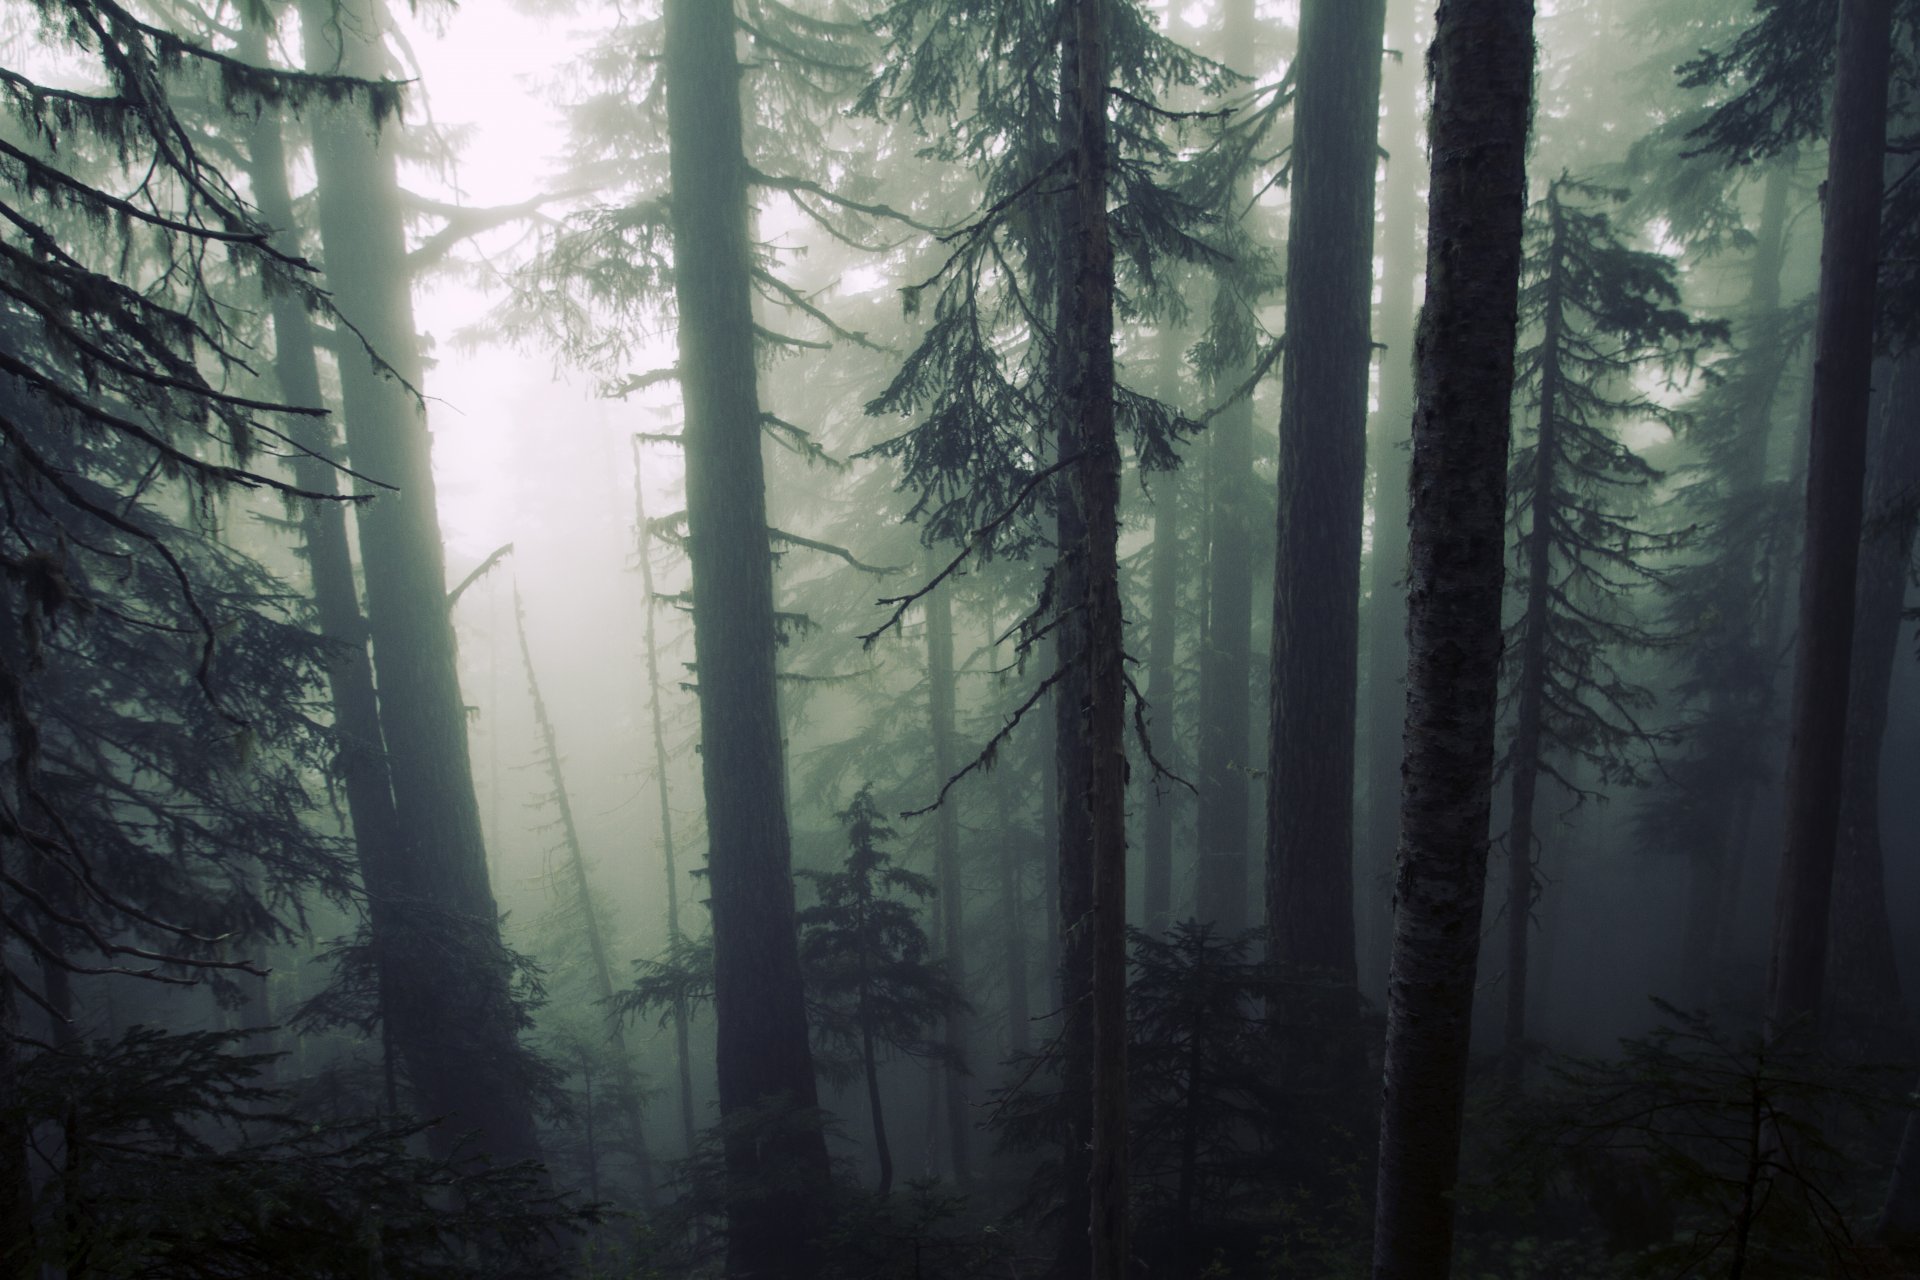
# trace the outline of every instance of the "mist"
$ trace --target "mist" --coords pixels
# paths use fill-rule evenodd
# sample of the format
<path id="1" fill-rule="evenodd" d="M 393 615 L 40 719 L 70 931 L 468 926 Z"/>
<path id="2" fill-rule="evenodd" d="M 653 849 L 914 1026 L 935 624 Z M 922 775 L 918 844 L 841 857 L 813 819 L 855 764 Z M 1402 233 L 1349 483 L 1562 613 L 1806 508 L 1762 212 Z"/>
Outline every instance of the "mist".
<path id="1" fill-rule="evenodd" d="M 1909 0 L 1010 0 L 666 0 L 398 6 L 383 0 L 34 0 L 0 22 L 0 1280 L 160 1277 L 1049 1277 L 1777 1277 L 1920 1274 L 1920 929 L 1920 388 L 1915 133 L 1920 7 Z"/>

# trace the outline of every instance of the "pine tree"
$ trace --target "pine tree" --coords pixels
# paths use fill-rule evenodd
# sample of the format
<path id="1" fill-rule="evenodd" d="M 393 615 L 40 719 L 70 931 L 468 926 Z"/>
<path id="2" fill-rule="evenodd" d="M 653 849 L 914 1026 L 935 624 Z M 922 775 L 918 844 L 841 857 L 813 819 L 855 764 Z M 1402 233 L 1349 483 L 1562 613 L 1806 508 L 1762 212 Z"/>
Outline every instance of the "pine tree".
<path id="1" fill-rule="evenodd" d="M 1529 940 L 1539 885 L 1534 870 L 1536 793 L 1540 777 L 1550 778 L 1577 800 L 1593 796 L 1571 764 L 1591 769 L 1607 784 L 1635 780 L 1647 754 L 1672 735 L 1649 720 L 1655 696 L 1622 670 L 1628 656 L 1674 640 L 1640 621 L 1635 597 L 1665 576 L 1661 559 L 1682 547 L 1686 533 L 1653 528 L 1645 512 L 1661 473 L 1621 437 L 1619 425 L 1632 421 L 1679 429 L 1682 415 L 1647 396 L 1634 379 L 1656 371 L 1673 383 L 1723 331 L 1680 310 L 1676 266 L 1669 257 L 1632 248 L 1606 208 L 1625 196 L 1561 175 L 1530 212 L 1519 315 L 1532 340 L 1520 351 L 1518 384 L 1528 428 L 1514 451 L 1507 489 L 1516 536 L 1516 613 L 1506 632 L 1506 697 L 1512 708 L 1512 735 L 1501 763 L 1513 787 L 1508 849 L 1505 1059 L 1509 1078 L 1518 1081 L 1525 1050 Z"/>

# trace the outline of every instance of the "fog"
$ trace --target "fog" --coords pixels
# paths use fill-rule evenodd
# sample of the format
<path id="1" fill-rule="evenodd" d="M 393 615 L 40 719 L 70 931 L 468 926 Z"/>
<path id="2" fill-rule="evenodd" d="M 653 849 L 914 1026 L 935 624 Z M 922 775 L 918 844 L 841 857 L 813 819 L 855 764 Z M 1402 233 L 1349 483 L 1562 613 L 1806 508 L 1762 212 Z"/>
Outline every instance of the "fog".
<path id="1" fill-rule="evenodd" d="M 35 0 L 0 21 L 0 1280 L 159 1277 L 1749 1277 L 1920 1273 L 1920 930 L 1920 477 L 1915 90 L 1920 8 L 1906 0 L 1205 0 L 471 2 Z"/>

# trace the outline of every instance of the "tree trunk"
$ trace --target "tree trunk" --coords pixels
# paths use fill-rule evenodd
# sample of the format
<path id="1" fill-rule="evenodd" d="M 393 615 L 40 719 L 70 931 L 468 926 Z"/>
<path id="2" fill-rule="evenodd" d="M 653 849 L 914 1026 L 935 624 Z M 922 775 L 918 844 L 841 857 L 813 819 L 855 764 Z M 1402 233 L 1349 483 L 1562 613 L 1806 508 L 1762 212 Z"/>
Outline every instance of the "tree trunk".
<path id="1" fill-rule="evenodd" d="M 953 623 L 949 590 L 943 586 L 925 598 L 927 629 L 929 706 L 935 786 L 941 786 L 956 773 Z M 935 860 L 942 918 L 943 953 L 951 978 L 963 990 L 967 989 L 964 926 L 964 884 L 961 872 L 956 802 L 951 796 L 935 809 Z M 971 1122 L 966 1094 L 964 1058 L 969 1028 L 965 1012 L 954 1009 L 945 1016 L 945 1041 L 961 1060 L 942 1063 L 943 1096 L 951 1167 L 955 1182 L 964 1186 L 970 1179 L 969 1145 Z"/>
<path id="2" fill-rule="evenodd" d="M 1108 25 L 1102 0 L 1073 0 L 1062 56 L 1062 125 L 1070 160 L 1063 220 L 1065 253 L 1057 343 L 1062 356 L 1061 454 L 1077 460 L 1067 471 L 1062 523 L 1077 522 L 1076 537 L 1063 541 L 1062 655 L 1079 676 L 1072 691 L 1059 697 L 1062 824 L 1077 838 L 1062 841 L 1061 898 L 1066 998 L 1073 1013 L 1064 1084 L 1069 1097 L 1087 1097 L 1087 1269 L 1069 1264 L 1062 1273 L 1118 1280 L 1127 1270 L 1125 846 L 1126 777 L 1124 640 L 1117 557 L 1120 460 L 1113 417 L 1114 377 L 1112 341 L 1113 265 L 1107 214 L 1110 155 L 1106 106 L 1109 86 Z"/>
<path id="3" fill-rule="evenodd" d="M 629 1126 L 641 1187 L 642 1203 L 651 1207 L 654 1189 L 651 1161 L 646 1144 L 640 1086 L 625 1038 L 622 1017 L 614 1007 L 615 989 L 610 961 L 591 891 L 585 858 L 562 768 L 556 733 L 539 685 L 524 624 L 524 612 L 517 587 L 513 596 L 516 635 L 525 670 L 536 728 L 558 814 L 563 843 L 575 892 L 575 902 L 587 943 L 597 997 L 607 1021 L 608 1039 L 614 1051 L 616 1100 Z"/>
<path id="4" fill-rule="evenodd" d="M 1353 811 L 1361 553 L 1364 522 L 1366 426 L 1369 392 L 1376 175 L 1385 0 L 1302 0 L 1296 79 L 1280 443 L 1278 534 L 1274 599 L 1266 837 L 1268 950 L 1293 1000 L 1282 1000 L 1282 1019 L 1349 1021 L 1358 1011 L 1353 912 Z"/>
<path id="5" fill-rule="evenodd" d="M 879 1171 L 878 1194 L 882 1197 L 889 1196 L 894 1176 L 893 1159 L 886 1131 L 882 1099 L 878 1077 L 875 1045 L 869 1018 L 863 1006 L 860 1015 L 862 1038 L 862 1060 Z"/>
<path id="6" fill-rule="evenodd" d="M 1421 117 L 1416 0 L 1388 0 L 1387 46 L 1395 55 L 1383 64 L 1383 96 L 1387 108 L 1380 139 L 1387 154 L 1387 191 L 1380 235 L 1383 264 L 1382 302 L 1376 327 L 1383 347 L 1379 378 L 1380 411 L 1369 453 L 1375 480 L 1369 580 L 1366 761 L 1368 773 L 1363 837 L 1365 851 L 1356 916 L 1361 984 L 1368 992 L 1383 986 L 1391 932 L 1390 879 L 1399 836 L 1399 796 L 1405 702 L 1408 434 L 1413 412 L 1413 331 L 1420 266 Z"/>
<path id="7" fill-rule="evenodd" d="M 665 742 L 658 641 L 655 620 L 655 588 L 651 558 L 651 531 L 646 510 L 641 465 L 641 442 L 636 438 L 632 444 L 635 466 L 635 501 L 637 552 L 644 604 L 643 644 L 649 693 L 649 711 L 659 807 L 669 941 L 676 944 L 684 938 L 679 915 L 679 887 L 667 772 L 669 763 Z M 684 997 L 676 994 L 672 1012 L 674 1028 L 678 1088 L 685 1155 L 692 1156 L 696 1143 L 696 1124 L 689 1039 L 689 1012 Z"/>
<path id="8" fill-rule="evenodd" d="M 1560 350 L 1565 320 L 1560 284 L 1563 227 L 1556 193 L 1550 190 L 1549 271 L 1544 309 L 1539 413 L 1526 550 L 1526 573 L 1513 747 L 1509 759 L 1511 810 L 1508 845 L 1506 1001 L 1502 1069 L 1508 1085 L 1518 1085 L 1523 1074 L 1528 978 L 1528 955 L 1534 893 L 1538 882 L 1534 868 L 1534 807 L 1542 753 L 1543 716 L 1546 690 L 1548 607 L 1552 584 L 1552 523 L 1555 500 Z"/>
<path id="9" fill-rule="evenodd" d="M 1373 1267 L 1377 1280 L 1443 1280 L 1450 1273 L 1453 1213 L 1488 844 L 1505 570 L 1506 487 L 1534 50 L 1531 0 L 1442 0 L 1429 62 L 1432 86 L 1430 223 L 1426 295 L 1418 342 L 1409 554 L 1409 658 L 1401 849 L 1396 871 L 1395 939 L 1388 986 L 1388 1023 Z"/>
<path id="10" fill-rule="evenodd" d="M 1876 1057 L 1901 1057 L 1912 1051 L 1914 1035 L 1900 985 L 1886 894 L 1880 823 L 1880 777 L 1893 669 L 1901 648 L 1902 619 L 1920 496 L 1920 359 L 1909 353 L 1891 371 L 1872 471 L 1858 574 L 1848 718 L 1832 908 L 1828 992 L 1840 1029 Z"/>
<path id="11" fill-rule="evenodd" d="M 1176 476 L 1162 475 L 1153 493 L 1153 537 L 1150 576 L 1150 628 L 1147 685 L 1151 735 L 1155 755 L 1171 766 L 1176 741 L 1176 653 L 1180 559 L 1179 532 L 1179 488 Z M 1176 805 L 1174 785 L 1149 775 L 1143 850 L 1143 911 L 1148 932 L 1164 936 L 1171 923 L 1173 829 Z"/>
<path id="12" fill-rule="evenodd" d="M 1208 617 L 1201 654 L 1198 760 L 1197 851 L 1195 917 L 1231 938 L 1248 926 L 1250 692 L 1254 482 L 1252 468 L 1253 406 L 1251 393 L 1221 411 L 1209 426 L 1210 509 L 1207 529 Z M 1251 73 L 1250 54 L 1255 25 L 1253 0 L 1225 0 L 1222 29 L 1223 61 L 1239 70 Z M 1252 369 L 1250 352 L 1215 381 L 1216 393 L 1239 388 Z M 1245 182 L 1235 186 L 1234 209 L 1249 203 Z M 1251 328 L 1252 318 L 1242 310 L 1236 321 Z M 1216 288 L 1230 295 L 1231 287 L 1222 280 Z"/>
<path id="13" fill-rule="evenodd" d="M 1776 903 L 1767 1009 L 1768 1025 L 1777 1033 L 1797 1021 L 1818 1022 L 1824 976 L 1844 759 L 1871 377 L 1875 295 L 1892 29 L 1892 0 L 1840 0 L 1818 308 L 1814 334 L 1815 365 L 1809 436 L 1806 524 L 1785 793 L 1785 846 Z"/>
<path id="14" fill-rule="evenodd" d="M 1006 992 L 1007 1050 L 1010 1057 L 1019 1058 L 1030 1050 L 1031 1017 L 1025 891 L 1021 865 L 1025 850 L 1015 836 L 1011 786 L 1008 778 L 997 779 L 1000 836 L 998 861 L 1002 921 L 1006 932 L 1003 954 Z"/>
<path id="15" fill-rule="evenodd" d="M 489 884 L 458 672 L 421 385 L 423 368 L 414 326 L 393 135 L 373 129 L 359 104 L 345 104 L 313 115 L 318 214 L 330 288 L 337 307 L 388 367 L 383 370 L 348 338 L 338 359 L 350 454 L 357 471 L 396 488 L 359 507 L 357 517 L 381 726 L 394 808 L 396 845 L 386 890 L 393 926 L 381 942 L 383 970 L 399 980 L 382 989 L 388 1025 L 425 1112 L 441 1119 L 430 1135 L 438 1151 L 450 1152 L 468 1130 L 476 1139 L 465 1153 L 504 1161 L 538 1158 L 538 1145 L 494 898 Z M 380 79 L 388 70 L 379 41 L 387 19 L 376 0 L 302 0 L 302 25 L 309 69 Z"/>
<path id="16" fill-rule="evenodd" d="M 812 1273 L 819 1198 L 831 1180 L 824 1136 L 811 1117 L 817 1098 L 796 941 L 782 738 L 775 680 L 775 627 L 752 314 L 747 193 L 733 9 L 718 0 L 667 0 L 663 72 L 668 106 L 679 360 L 684 403 L 688 522 L 715 964 L 716 1059 L 722 1120 L 768 1106 L 792 1106 L 808 1114 L 771 1137 L 731 1130 L 725 1156 L 730 1187 L 727 1273 L 733 1277 L 805 1276 Z"/>

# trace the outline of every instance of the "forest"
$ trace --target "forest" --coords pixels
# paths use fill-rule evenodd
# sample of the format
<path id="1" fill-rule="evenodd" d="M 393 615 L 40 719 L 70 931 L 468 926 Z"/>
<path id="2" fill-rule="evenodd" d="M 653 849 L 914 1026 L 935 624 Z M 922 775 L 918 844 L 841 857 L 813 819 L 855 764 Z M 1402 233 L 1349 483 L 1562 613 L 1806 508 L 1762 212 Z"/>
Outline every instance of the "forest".
<path id="1" fill-rule="evenodd" d="M 1206 1280 L 1570 1280 L 1920 1277 L 1920 382 L 1920 0 L 11 0 L 0 20 L 0 1280 Z"/>

